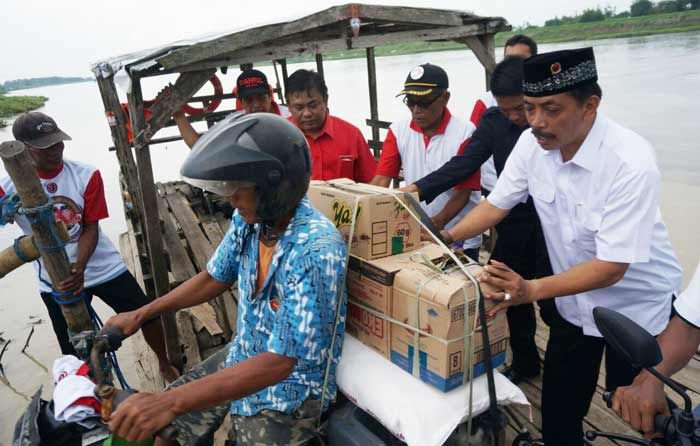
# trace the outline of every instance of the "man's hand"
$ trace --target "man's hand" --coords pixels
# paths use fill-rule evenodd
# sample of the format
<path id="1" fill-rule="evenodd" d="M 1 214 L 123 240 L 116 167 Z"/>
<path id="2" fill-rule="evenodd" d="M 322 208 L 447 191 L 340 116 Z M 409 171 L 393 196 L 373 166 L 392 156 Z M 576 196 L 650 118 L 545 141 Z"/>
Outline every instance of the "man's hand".
<path id="1" fill-rule="evenodd" d="M 654 417 L 658 414 L 670 415 L 670 413 L 663 388 L 663 382 L 644 371 L 638 375 L 630 386 L 620 387 L 615 390 L 612 409 L 634 429 L 643 433 L 648 440 L 655 435 L 654 422 Z"/>
<path id="2" fill-rule="evenodd" d="M 179 122 L 183 121 L 184 119 L 186 122 L 186 117 L 185 113 L 181 110 L 177 110 L 173 115 L 173 117 L 174 121 Z"/>
<path id="3" fill-rule="evenodd" d="M 64 292 L 73 291 L 74 295 L 78 296 L 82 294 L 84 290 L 84 276 L 85 264 L 76 263 L 71 266 L 71 275 L 57 285 L 57 291 Z"/>
<path id="4" fill-rule="evenodd" d="M 177 415 L 174 409 L 174 405 L 168 391 L 159 393 L 137 393 L 130 396 L 120 404 L 109 420 L 109 430 L 119 437 L 131 441 L 144 441 L 153 437 L 155 433 L 161 430 L 173 421 Z"/>
<path id="5" fill-rule="evenodd" d="M 488 311 L 488 316 L 493 317 L 499 312 L 507 308 L 512 305 L 518 305 L 535 301 L 537 296 L 533 281 L 524 280 L 521 276 L 509 268 L 506 264 L 493 260 L 491 260 L 489 265 L 484 266 L 484 272 L 478 279 L 480 282 L 485 283 L 499 289 L 499 291 L 484 289 L 483 294 L 486 299 L 491 299 L 501 301 Z"/>
<path id="6" fill-rule="evenodd" d="M 407 185 L 400 188 L 398 189 L 402 192 L 409 193 L 420 193 L 420 191 L 418 187 L 414 184 L 409 184 L 411 185 Z"/>
<path id="7" fill-rule="evenodd" d="M 131 336 L 138 331 L 145 322 L 143 312 L 143 307 L 136 310 L 120 313 L 113 316 L 104 324 L 104 328 L 111 327 L 115 327 L 119 329 L 125 337 Z"/>

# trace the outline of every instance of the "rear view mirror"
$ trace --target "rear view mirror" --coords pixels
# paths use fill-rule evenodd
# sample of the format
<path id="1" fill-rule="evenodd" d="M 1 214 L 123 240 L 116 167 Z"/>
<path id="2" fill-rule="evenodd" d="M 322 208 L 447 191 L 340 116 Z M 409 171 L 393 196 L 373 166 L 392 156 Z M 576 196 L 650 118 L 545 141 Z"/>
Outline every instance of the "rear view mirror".
<path id="1" fill-rule="evenodd" d="M 594 322 L 608 344 L 631 365 L 636 368 L 648 368 L 656 366 L 662 361 L 663 357 L 655 337 L 629 318 L 615 311 L 602 307 L 597 307 L 593 309 Z"/>

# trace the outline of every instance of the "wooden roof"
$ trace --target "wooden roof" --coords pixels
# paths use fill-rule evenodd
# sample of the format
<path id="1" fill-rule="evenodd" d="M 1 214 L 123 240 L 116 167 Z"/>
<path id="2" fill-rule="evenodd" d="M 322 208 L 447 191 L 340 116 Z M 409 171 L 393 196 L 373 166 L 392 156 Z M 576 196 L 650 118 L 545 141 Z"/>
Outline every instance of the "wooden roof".
<path id="1" fill-rule="evenodd" d="M 483 17 L 463 11 L 357 4 L 335 6 L 299 19 L 278 23 L 167 45 L 98 62 L 93 67 L 98 68 L 110 64 L 112 73 L 127 66 L 130 72 L 146 75 L 167 72 L 184 72 L 312 54 L 325 53 L 332 51 L 372 47 L 414 41 L 439 41 L 452 40 L 459 41 L 469 37 L 491 34 L 511 29 L 509 23 L 501 17 Z M 350 23 L 352 18 L 358 18 L 361 24 L 358 38 L 354 37 Z"/>

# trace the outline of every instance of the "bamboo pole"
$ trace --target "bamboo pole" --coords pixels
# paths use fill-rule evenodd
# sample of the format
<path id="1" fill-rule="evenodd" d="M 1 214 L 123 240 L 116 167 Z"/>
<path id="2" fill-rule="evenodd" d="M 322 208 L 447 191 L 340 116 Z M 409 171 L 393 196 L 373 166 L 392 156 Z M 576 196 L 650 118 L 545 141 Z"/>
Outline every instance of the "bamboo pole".
<path id="1" fill-rule="evenodd" d="M 16 189 L 24 208 L 32 208 L 45 205 L 49 202 L 33 166 L 30 156 L 23 143 L 16 141 L 0 143 L 0 157 Z M 54 286 L 71 276 L 71 266 L 67 254 L 63 248 L 55 251 L 42 253 L 43 264 Z M 80 300 L 77 302 L 60 306 L 70 333 L 78 333 L 94 329 L 91 319 L 84 301 Z M 52 246 L 55 242 L 52 237 L 53 229 L 47 224 L 30 222 L 34 239 L 40 246 Z M 54 225 L 53 220 L 49 225 Z"/>

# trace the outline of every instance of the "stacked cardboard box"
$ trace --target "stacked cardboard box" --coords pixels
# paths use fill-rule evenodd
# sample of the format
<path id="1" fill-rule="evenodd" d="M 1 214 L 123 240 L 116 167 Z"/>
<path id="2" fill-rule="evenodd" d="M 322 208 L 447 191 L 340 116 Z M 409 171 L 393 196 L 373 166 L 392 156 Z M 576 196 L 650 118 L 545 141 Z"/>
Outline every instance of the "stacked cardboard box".
<path id="1" fill-rule="evenodd" d="M 312 205 L 330 219 L 344 236 L 347 244 L 354 210 L 357 202 L 356 221 L 351 248 L 351 254 L 366 260 L 381 258 L 413 250 L 420 246 L 420 226 L 401 205 L 392 194 L 392 190 L 363 184 L 357 184 L 345 178 L 326 182 L 312 181 L 308 194 Z"/>
<path id="2" fill-rule="evenodd" d="M 456 267 L 446 268 L 439 265 L 446 253 L 436 244 L 419 242 L 420 225 L 397 203 L 390 190 L 352 183 L 348 180 L 338 180 L 330 183 L 313 182 L 309 192 L 311 203 L 329 217 L 344 234 L 347 242 L 352 213 L 357 198 L 359 204 L 347 275 L 347 282 L 350 299 L 346 326 L 349 333 L 403 369 L 442 391 L 448 391 L 462 385 L 465 368 L 468 341 L 472 343 L 472 359 L 475 377 L 485 373 L 482 336 L 479 326 L 471 340 L 465 333 L 472 333 L 476 319 L 476 292 L 473 284 Z M 505 313 L 487 323 L 494 365 L 504 363 L 508 334 Z M 470 274 L 477 278 L 482 270 L 478 265 L 468 266 Z M 378 225 L 386 229 L 388 237 L 372 230 Z"/>

